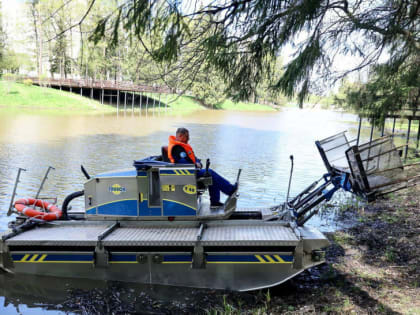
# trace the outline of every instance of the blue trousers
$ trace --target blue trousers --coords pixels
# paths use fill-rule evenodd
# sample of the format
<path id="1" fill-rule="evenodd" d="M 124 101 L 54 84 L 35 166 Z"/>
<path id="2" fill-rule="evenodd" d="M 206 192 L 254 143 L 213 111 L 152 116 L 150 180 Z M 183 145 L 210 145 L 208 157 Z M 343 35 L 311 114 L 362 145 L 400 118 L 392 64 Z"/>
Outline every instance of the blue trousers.
<path id="1" fill-rule="evenodd" d="M 212 178 L 212 185 L 209 186 L 210 201 L 211 203 L 220 202 L 220 192 L 222 192 L 227 195 L 229 195 L 233 193 L 234 187 L 232 184 L 220 175 L 211 169 L 207 169 Z M 198 178 L 204 176 L 206 170 L 202 169 L 197 171 Z"/>

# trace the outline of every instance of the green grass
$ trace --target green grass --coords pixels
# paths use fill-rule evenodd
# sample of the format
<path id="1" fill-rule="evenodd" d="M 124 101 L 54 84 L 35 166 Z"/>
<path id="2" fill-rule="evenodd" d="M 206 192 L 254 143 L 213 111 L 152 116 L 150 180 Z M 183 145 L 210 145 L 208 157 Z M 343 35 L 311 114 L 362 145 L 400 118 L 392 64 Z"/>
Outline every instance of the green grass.
<path id="1" fill-rule="evenodd" d="M 72 113 L 93 112 L 100 110 L 101 111 L 107 111 L 111 112 L 115 110 L 113 107 L 101 104 L 97 101 L 72 93 L 49 88 L 4 81 L 0 81 L 0 106 L 10 111 L 19 110 L 40 110 L 48 112 Z"/>
<path id="2" fill-rule="evenodd" d="M 161 104 L 160 105 L 160 111 L 165 110 L 165 104 L 166 106 L 166 110 L 171 112 L 184 114 L 185 113 L 191 112 L 199 110 L 205 110 L 206 108 L 204 107 L 191 97 L 182 95 L 181 97 L 176 94 L 163 94 L 151 93 L 142 93 L 143 97 L 147 96 L 151 98 L 155 98 L 155 111 L 158 110 L 159 98 L 160 97 Z M 153 111 L 153 101 L 149 99 L 148 111 Z M 142 104 L 142 110 L 146 109 L 145 104 Z"/>
<path id="3" fill-rule="evenodd" d="M 112 112 L 116 111 L 115 106 L 102 105 L 98 101 L 72 93 L 49 88 L 6 81 L 0 81 L 0 108 L 4 111 L 41 111 L 45 113 L 58 113 L 62 114 L 75 113 L 94 113 L 99 110 L 101 111 Z M 205 110 L 209 108 L 203 106 L 197 100 L 190 96 L 171 94 L 142 93 L 143 97 L 149 96 L 148 109 L 149 112 L 158 111 L 167 111 L 173 114 L 184 114 L 200 110 Z M 246 111 L 275 111 L 275 109 L 265 105 L 241 102 L 235 103 L 230 100 L 227 100 L 218 106 L 223 110 Z M 146 105 L 143 100 L 142 109 L 146 110 Z M 139 104 L 135 104 L 136 111 L 138 111 Z M 153 106 L 153 99 L 155 99 L 155 106 Z M 126 106 L 130 108 L 131 104 Z M 160 108 L 159 105 L 159 97 L 160 99 Z"/>
<path id="4" fill-rule="evenodd" d="M 205 110 L 210 108 L 201 105 L 199 101 L 190 96 L 184 96 L 186 95 L 179 96 L 175 94 L 161 94 L 160 96 L 161 106 L 160 111 L 162 111 L 166 103 L 167 104 L 167 108 L 177 113 L 181 113 L 190 112 L 198 110 Z M 220 104 L 215 107 L 221 110 L 240 111 L 276 111 L 272 107 L 265 105 L 258 104 L 252 103 L 240 102 L 236 103 L 230 100 L 227 100 Z M 143 97 L 144 96 L 154 97 L 156 99 L 155 106 L 155 110 L 157 110 L 158 102 L 159 98 L 159 94 L 155 93 L 142 93 Z M 151 106 L 152 101 L 149 100 L 149 111 L 154 110 Z M 142 109 L 146 108 L 144 103 Z"/>
<path id="5" fill-rule="evenodd" d="M 395 125 L 395 133 L 408 131 L 408 119 L 402 118 L 404 119 L 397 119 Z M 419 124 L 418 120 L 412 120 L 410 132 L 411 136 L 415 135 L 418 129 Z M 391 133 L 392 132 L 393 124 L 393 119 L 391 118 L 387 118 L 385 125 L 385 132 Z M 362 123 L 362 127 L 364 127 L 370 129 L 371 125 L 367 118 L 363 118 Z M 358 122 L 352 121 L 346 121 L 346 123 L 350 123 L 356 125 L 360 122 L 356 121 Z M 380 132 L 380 129 L 376 128 L 375 127 L 375 131 Z M 357 115 L 357 112 L 353 114 Z"/>
<path id="6" fill-rule="evenodd" d="M 218 105 L 219 108 L 223 110 L 244 111 L 275 111 L 275 109 L 269 106 L 260 104 L 241 102 L 236 103 L 230 100 L 225 100 L 223 103 Z"/>

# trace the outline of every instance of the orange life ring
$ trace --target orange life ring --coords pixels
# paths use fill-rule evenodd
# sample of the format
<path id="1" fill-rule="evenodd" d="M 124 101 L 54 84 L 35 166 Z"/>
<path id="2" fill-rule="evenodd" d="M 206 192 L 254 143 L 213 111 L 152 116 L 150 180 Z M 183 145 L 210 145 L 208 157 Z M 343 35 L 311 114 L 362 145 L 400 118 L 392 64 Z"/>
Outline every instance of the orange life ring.
<path id="1" fill-rule="evenodd" d="M 63 212 L 55 205 L 42 200 L 31 198 L 24 198 L 18 200 L 14 203 L 14 207 L 15 207 L 17 211 L 27 216 L 48 221 L 56 220 L 60 218 Z M 33 205 L 44 209 L 49 211 L 45 212 L 39 211 L 31 207 L 29 207 Z"/>

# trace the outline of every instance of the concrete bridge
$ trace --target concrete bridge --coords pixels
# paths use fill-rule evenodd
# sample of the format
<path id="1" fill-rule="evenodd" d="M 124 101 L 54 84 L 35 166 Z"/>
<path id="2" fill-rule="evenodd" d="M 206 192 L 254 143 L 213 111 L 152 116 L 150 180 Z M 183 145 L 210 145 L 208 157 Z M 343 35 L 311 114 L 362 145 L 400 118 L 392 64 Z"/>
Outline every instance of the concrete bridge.
<path id="1" fill-rule="evenodd" d="M 116 105 L 118 109 L 123 106 L 126 110 L 128 106 L 133 109 L 138 106 L 140 110 L 143 108 L 147 109 L 151 104 L 161 107 L 160 94 L 175 94 L 177 91 L 166 86 L 155 86 L 136 84 L 132 82 L 124 81 L 101 80 L 85 79 L 58 79 L 50 78 L 42 79 L 35 77 L 27 77 L 32 81 L 34 85 L 43 86 L 71 92 L 100 101 L 103 104 Z M 152 93 L 156 95 L 149 95 Z"/>

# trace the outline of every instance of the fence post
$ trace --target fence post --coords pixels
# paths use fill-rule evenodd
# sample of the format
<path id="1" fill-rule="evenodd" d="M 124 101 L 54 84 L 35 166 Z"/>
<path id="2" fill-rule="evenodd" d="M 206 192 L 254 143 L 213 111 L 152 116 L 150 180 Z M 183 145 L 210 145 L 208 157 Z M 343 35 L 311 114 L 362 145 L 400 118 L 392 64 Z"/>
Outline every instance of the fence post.
<path id="1" fill-rule="evenodd" d="M 369 142 L 372 142 L 374 128 L 374 124 L 375 120 L 373 119 L 372 118 L 371 129 L 370 138 Z"/>
<path id="2" fill-rule="evenodd" d="M 132 113 L 134 113 L 134 91 L 132 91 Z"/>
<path id="3" fill-rule="evenodd" d="M 409 117 L 408 133 L 407 131 L 406 145 L 405 152 L 404 161 L 406 160 L 408 153 L 409 137 L 410 137 L 411 125 L 412 119 L 410 118 Z"/>
<path id="4" fill-rule="evenodd" d="M 392 135 L 393 135 L 395 131 L 396 117 L 394 117 L 393 122 Z"/>
<path id="5" fill-rule="evenodd" d="M 155 114 L 155 103 L 156 99 L 155 101 L 155 95 L 153 98 L 153 117 Z"/>
<path id="6" fill-rule="evenodd" d="M 120 93 L 119 89 L 117 89 L 117 113 L 119 110 L 119 103 Z"/>
<path id="7" fill-rule="evenodd" d="M 140 95 L 139 108 L 139 116 L 141 116 L 142 104 L 142 94 L 140 91 Z"/>
<path id="8" fill-rule="evenodd" d="M 127 93 L 125 90 L 124 94 L 125 92 L 124 99 L 124 111 L 126 111 L 126 105 L 127 101 L 126 103 L 127 99 Z"/>
<path id="9" fill-rule="evenodd" d="M 148 102 L 149 98 L 146 92 L 146 117 L 148 114 Z"/>

